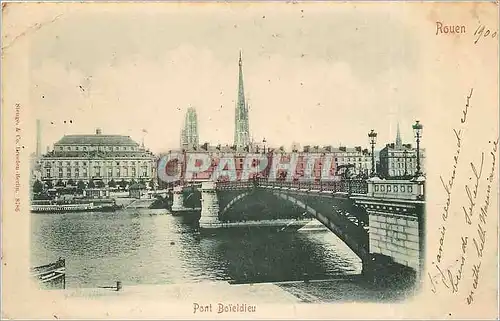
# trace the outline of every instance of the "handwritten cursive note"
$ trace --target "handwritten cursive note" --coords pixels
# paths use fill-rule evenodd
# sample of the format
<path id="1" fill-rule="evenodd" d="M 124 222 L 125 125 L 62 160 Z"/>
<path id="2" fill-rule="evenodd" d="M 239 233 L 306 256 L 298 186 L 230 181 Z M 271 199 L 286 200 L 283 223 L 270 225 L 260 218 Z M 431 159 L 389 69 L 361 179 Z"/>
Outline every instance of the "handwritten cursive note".
<path id="1" fill-rule="evenodd" d="M 482 258 L 486 243 L 487 229 L 487 222 L 492 186 L 495 176 L 495 170 L 498 139 L 489 142 L 492 148 L 490 152 L 479 151 L 474 161 L 468 164 L 465 171 L 460 170 L 461 154 L 464 147 L 464 136 L 468 122 L 469 114 L 473 109 L 472 104 L 473 88 L 466 97 L 466 102 L 460 118 L 460 128 L 453 129 L 454 136 L 456 145 L 452 163 L 451 173 L 447 179 L 440 177 L 445 195 L 445 201 L 441 216 L 441 224 L 438 228 L 439 243 L 435 259 L 432 263 L 436 273 L 429 272 L 428 276 L 431 282 L 431 292 L 436 293 L 442 289 L 456 295 L 460 293 L 460 289 L 468 285 L 461 282 L 471 275 L 472 281 L 465 297 L 466 302 L 471 305 L 474 300 L 474 294 L 479 285 Z M 458 228 L 454 225 L 449 225 L 451 215 L 455 216 L 457 206 L 461 209 L 463 216 L 463 224 L 476 229 L 471 234 L 467 228 L 460 229 L 462 234 L 456 246 L 459 246 L 458 258 L 446 258 L 446 262 L 453 262 L 445 268 L 445 250 L 446 237 L 450 230 Z M 468 183 L 456 187 L 457 177 L 466 175 Z M 483 173 L 485 168 L 491 168 L 486 181 L 489 183 L 485 187 Z M 464 193 L 465 199 L 460 193 Z M 455 246 L 454 242 L 449 246 Z"/>
<path id="2" fill-rule="evenodd" d="M 467 209 L 464 205 L 462 208 L 464 212 L 465 216 L 465 222 L 470 225 L 472 224 L 471 219 L 476 203 L 476 199 L 478 195 L 478 191 L 480 179 L 482 175 L 482 171 L 484 162 L 484 153 L 481 153 L 481 162 L 478 170 L 475 165 L 471 162 L 470 165 L 475 179 L 473 188 L 471 193 L 469 185 L 465 184 L 465 189 L 469 202 Z"/>
<path id="3" fill-rule="evenodd" d="M 477 235 L 473 238 L 474 248 L 475 246 L 476 261 L 472 267 L 472 275 L 473 279 L 472 284 L 472 288 L 467 296 L 466 300 L 469 305 L 474 301 L 474 295 L 479 286 L 480 271 L 486 239 L 486 230 L 488 213 L 489 209 L 492 184 L 495 178 L 496 158 L 498 147 L 498 140 L 491 142 L 489 142 L 492 146 L 490 151 L 491 167 L 487 180 L 486 193 L 483 203 L 480 207 L 480 212 L 478 216 L 477 229 Z"/>
<path id="4" fill-rule="evenodd" d="M 449 179 L 445 182 L 442 175 L 440 177 L 442 184 L 446 194 L 446 204 L 444 208 L 441 216 L 442 220 L 442 224 L 440 228 L 439 228 L 441 236 L 439 241 L 439 245 L 438 252 L 436 256 L 436 260 L 438 264 L 442 262 L 443 249 L 445 241 L 447 228 L 446 228 L 452 197 L 452 191 L 457 173 L 457 169 L 459 162 L 460 158 L 460 154 L 462 150 L 462 129 L 453 129 L 454 134 L 456 139 L 456 148 L 455 153 L 453 157 L 453 162 L 451 174 Z M 470 103 L 471 98 L 473 93 L 473 89 L 471 89 L 469 94 L 466 98 L 466 103 L 465 107 L 462 112 L 462 116 L 460 120 L 461 124 L 465 124 L 467 120 L 467 115 L 469 111 Z"/>

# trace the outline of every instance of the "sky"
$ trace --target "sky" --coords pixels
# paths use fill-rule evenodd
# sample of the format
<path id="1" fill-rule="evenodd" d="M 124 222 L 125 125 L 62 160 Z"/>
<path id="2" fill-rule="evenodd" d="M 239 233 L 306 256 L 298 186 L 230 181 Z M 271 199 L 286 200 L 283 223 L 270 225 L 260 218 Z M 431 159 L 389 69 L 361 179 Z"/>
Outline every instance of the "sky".
<path id="1" fill-rule="evenodd" d="M 250 105 L 249 115 L 251 136 L 256 143 L 265 138 L 268 145 L 289 146 L 295 141 L 302 145 L 369 146 L 367 134 L 372 128 L 379 133 L 378 149 L 395 140 L 397 122 L 399 122 L 404 143 L 413 143 L 412 125 L 421 111 L 419 67 L 421 63 L 418 40 L 405 22 L 405 6 L 388 6 L 321 4 L 178 4 L 158 3 L 121 5 L 97 4 L 80 6 L 34 32 L 30 38 L 30 103 L 42 126 L 42 147 L 51 145 L 65 134 L 93 134 L 98 126 L 104 134 L 129 135 L 140 143 L 143 137 L 147 147 L 156 153 L 178 147 L 180 130 L 187 107 L 195 106 L 198 116 L 200 143 L 229 144 L 233 143 L 235 102 L 237 95 L 239 50 L 242 50 L 245 93 Z"/>

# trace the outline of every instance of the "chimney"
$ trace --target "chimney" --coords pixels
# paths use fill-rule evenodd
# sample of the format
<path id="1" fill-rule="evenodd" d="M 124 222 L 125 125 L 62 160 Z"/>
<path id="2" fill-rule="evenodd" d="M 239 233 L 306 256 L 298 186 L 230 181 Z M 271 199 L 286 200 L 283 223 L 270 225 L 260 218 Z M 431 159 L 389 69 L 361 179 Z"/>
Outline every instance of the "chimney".
<path id="1" fill-rule="evenodd" d="M 101 135 L 102 133 L 102 132 L 101 128 L 97 128 L 96 131 L 96 135 Z"/>
<path id="2" fill-rule="evenodd" d="M 36 155 L 38 158 L 41 154 L 41 124 L 40 119 L 37 119 L 36 122 Z"/>

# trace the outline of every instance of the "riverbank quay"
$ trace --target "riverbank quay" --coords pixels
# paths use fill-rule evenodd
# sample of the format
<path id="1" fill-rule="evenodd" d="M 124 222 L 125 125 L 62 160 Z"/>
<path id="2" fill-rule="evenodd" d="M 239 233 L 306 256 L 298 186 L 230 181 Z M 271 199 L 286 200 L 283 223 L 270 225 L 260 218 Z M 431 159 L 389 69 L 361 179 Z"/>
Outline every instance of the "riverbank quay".
<path id="1" fill-rule="evenodd" d="M 338 278 L 319 280 L 288 282 L 281 282 L 273 283 L 282 289 L 292 294 L 305 303 L 328 303 L 363 302 L 396 303 L 401 302 L 413 297 L 416 292 L 416 288 L 403 283 L 393 283 L 385 285 L 376 284 L 369 282 L 361 275 L 352 275 L 350 276 L 342 276 Z"/>
<path id="2" fill-rule="evenodd" d="M 207 300 L 207 295 L 210 295 L 211 301 L 230 301 L 236 298 L 240 301 L 257 301 L 260 303 L 277 303 L 281 302 L 286 303 L 291 303 L 300 302 L 300 300 L 291 294 L 277 286 L 269 283 L 263 284 L 243 284 L 233 285 L 223 281 L 217 282 L 207 282 L 178 284 L 158 285 L 122 285 L 121 289 L 117 291 L 116 284 L 105 285 L 100 288 L 81 288 L 67 289 L 63 291 L 66 298 L 83 298 L 105 300 L 120 300 L 137 299 L 156 300 L 160 299 L 165 302 L 172 302 L 176 301 L 183 302 L 189 301 L 198 302 L 202 302 Z"/>
<path id="3" fill-rule="evenodd" d="M 71 319 L 81 318 L 90 319 L 137 319 L 142 318 L 157 319 L 251 319 L 272 315 L 273 309 L 290 307 L 301 302 L 298 298 L 273 284 L 250 284 L 232 285 L 223 281 L 209 282 L 157 285 L 132 285 L 122 284 L 120 290 L 116 289 L 116 283 L 103 284 L 101 288 L 71 288 L 63 290 L 38 290 L 30 293 L 29 299 L 30 305 L 36 305 L 37 309 L 26 307 L 20 311 L 15 311 L 16 318 Z"/>
<path id="4" fill-rule="evenodd" d="M 362 286 L 362 282 L 355 277 L 329 280 L 296 281 L 273 283 L 245 284 L 230 284 L 224 281 L 159 285 L 132 285 L 122 284 L 117 292 L 116 283 L 102 284 L 103 288 L 72 288 L 64 290 L 45 290 L 27 294 L 23 305 L 19 305 L 19 309 L 11 312 L 13 317 L 26 319 L 34 318 L 41 319 L 143 319 L 170 320 L 217 319 L 232 320 L 285 319 L 295 318 L 304 319 L 355 319 L 369 316 L 365 312 L 375 313 L 382 318 L 395 319 L 408 309 L 408 305 L 389 301 L 381 302 L 374 298 L 370 299 L 371 290 Z"/>

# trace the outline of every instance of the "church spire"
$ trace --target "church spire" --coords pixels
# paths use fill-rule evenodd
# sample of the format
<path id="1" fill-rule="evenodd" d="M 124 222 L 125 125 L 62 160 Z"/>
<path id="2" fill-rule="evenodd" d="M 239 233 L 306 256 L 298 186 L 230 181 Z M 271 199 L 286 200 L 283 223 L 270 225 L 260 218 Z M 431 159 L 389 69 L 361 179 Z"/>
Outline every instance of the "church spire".
<path id="1" fill-rule="evenodd" d="M 402 141 L 400 131 L 399 122 L 397 125 L 397 131 L 396 140 L 395 142 L 396 148 L 401 148 L 402 146 Z"/>
<path id="2" fill-rule="evenodd" d="M 237 108 L 241 106 L 242 107 L 244 107 L 241 109 L 245 109 L 245 100 L 244 85 L 243 80 L 242 61 L 241 51 L 240 49 L 239 56 L 239 74 L 238 93 L 238 103 Z"/>
<path id="3" fill-rule="evenodd" d="M 249 136 L 248 111 L 248 107 L 246 103 L 245 96 L 243 79 L 242 62 L 241 49 L 239 55 L 239 68 L 238 91 L 238 97 L 236 105 L 235 116 L 235 131 L 234 144 L 237 149 L 242 149 L 249 145 Z"/>

